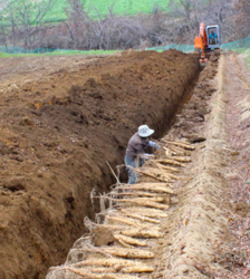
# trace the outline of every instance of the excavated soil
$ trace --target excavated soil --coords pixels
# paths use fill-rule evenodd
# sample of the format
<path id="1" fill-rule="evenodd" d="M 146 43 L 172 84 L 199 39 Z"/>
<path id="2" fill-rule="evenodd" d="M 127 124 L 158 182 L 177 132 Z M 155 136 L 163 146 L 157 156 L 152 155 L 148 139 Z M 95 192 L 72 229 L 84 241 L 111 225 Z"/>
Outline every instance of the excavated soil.
<path id="1" fill-rule="evenodd" d="M 195 56 L 171 50 L 160 54 L 152 52 L 127 52 L 108 57 L 90 57 L 11 59 L 1 60 L 1 90 L 0 171 L 0 231 L 1 247 L 0 278 L 44 278 L 49 266 L 48 279 L 105 278 L 145 278 L 249 278 L 249 108 L 249 77 L 240 57 L 233 53 L 225 53 L 218 57 L 211 55 L 209 63 L 197 78 L 200 70 Z M 108 187 L 116 182 L 106 162 L 116 171 L 116 165 L 122 165 L 127 141 L 141 123 L 146 123 L 156 130 L 156 136 L 162 147 L 140 170 L 140 182 L 132 188 L 124 184 Z M 126 178 L 123 171 L 120 177 L 124 182 Z M 110 194 L 98 195 L 111 190 Z M 78 238 L 69 253 L 69 249 Z"/>
<path id="2" fill-rule="evenodd" d="M 174 115 L 187 91 L 191 87 L 199 72 L 197 57 L 172 50 L 160 54 L 153 52 L 126 52 L 121 55 L 98 58 L 67 57 L 61 58 L 28 58 L 0 59 L 1 82 L 0 89 L 1 94 L 0 107 L 0 152 L 1 156 L 0 167 L 0 277 L 5 279 L 14 278 L 44 278 L 48 267 L 62 263 L 74 241 L 86 231 L 82 221 L 85 216 L 93 218 L 98 206 L 93 207 L 89 195 L 95 186 L 96 192 L 107 192 L 109 186 L 115 182 L 106 161 L 113 167 L 122 163 L 128 138 L 136 131 L 138 125 L 146 123 L 157 131 L 154 137 L 161 137 L 169 127 Z M 197 116 L 205 113 L 199 110 Z"/>

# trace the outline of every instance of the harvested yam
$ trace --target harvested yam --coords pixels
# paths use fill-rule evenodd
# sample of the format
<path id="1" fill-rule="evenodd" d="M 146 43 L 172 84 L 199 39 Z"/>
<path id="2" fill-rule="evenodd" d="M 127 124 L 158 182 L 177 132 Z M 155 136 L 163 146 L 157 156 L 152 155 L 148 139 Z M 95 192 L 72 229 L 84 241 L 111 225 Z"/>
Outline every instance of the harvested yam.
<path id="1" fill-rule="evenodd" d="M 121 257 L 129 259 L 150 259 L 154 258 L 154 254 L 152 252 L 140 249 L 134 248 L 135 247 L 130 248 L 110 247 L 105 247 L 103 248 L 95 249 L 91 249 L 83 248 L 78 250 L 85 251 L 87 251 L 91 253 L 99 253 L 104 255 L 119 257 Z"/>
<path id="2" fill-rule="evenodd" d="M 83 278 L 88 279 L 95 279 L 99 278 L 98 279 L 102 277 L 99 277 L 99 275 L 94 274 L 87 270 L 80 270 L 73 268 L 69 267 L 67 268 L 63 268 L 63 270 L 70 271 L 78 275 L 79 275 Z"/>
<path id="3" fill-rule="evenodd" d="M 134 248 L 128 248 L 110 247 L 106 247 L 101 249 L 103 252 L 109 254 L 113 256 L 126 258 L 129 259 L 150 259 L 154 258 L 154 253 L 142 249 Z"/>
<path id="4" fill-rule="evenodd" d="M 160 163 L 155 163 L 158 165 L 159 165 L 160 168 L 164 170 L 168 171 L 168 176 L 169 174 L 169 172 L 180 172 L 180 170 L 176 169 L 176 168 L 164 165 Z"/>
<path id="5" fill-rule="evenodd" d="M 191 162 L 191 159 L 189 158 L 177 156 L 175 156 L 174 159 L 176 161 L 184 163 Z"/>
<path id="6" fill-rule="evenodd" d="M 161 210 L 157 209 L 141 207 L 128 207 L 124 209 L 122 209 L 123 214 L 124 213 L 133 213 L 135 212 L 139 214 L 139 213 L 143 216 L 158 218 L 164 218 L 168 217 L 168 214 Z"/>
<path id="7" fill-rule="evenodd" d="M 168 156 L 173 156 L 177 153 L 175 152 L 169 148 L 168 148 L 164 146 L 163 149 L 165 150 L 165 154 Z"/>
<path id="8" fill-rule="evenodd" d="M 116 272 L 114 268 L 109 268 L 101 267 L 97 268 L 99 267 L 91 269 L 91 272 L 96 273 L 114 273 Z"/>
<path id="9" fill-rule="evenodd" d="M 128 213 L 124 212 L 124 213 L 126 216 L 140 220 L 144 222 L 146 221 L 147 222 L 158 224 L 162 223 L 160 222 L 162 221 L 158 220 L 147 217 L 136 214 Z M 122 212 L 124 211 L 122 210 L 121 210 Z"/>
<path id="10" fill-rule="evenodd" d="M 160 163 L 164 164 L 168 164 L 177 166 L 181 166 L 179 167 L 183 166 L 181 163 L 171 159 L 159 159 L 154 161 Z"/>
<path id="11" fill-rule="evenodd" d="M 178 155 L 183 156 L 191 156 L 191 151 L 186 150 L 177 146 L 171 145 L 170 149 L 176 154 L 173 154 L 173 156 L 180 156 Z"/>
<path id="12" fill-rule="evenodd" d="M 141 222 L 137 221 L 136 221 L 133 219 L 119 215 L 115 216 L 106 216 L 106 219 L 112 222 L 124 223 L 128 225 L 135 226 L 145 226 L 145 224 Z"/>
<path id="13" fill-rule="evenodd" d="M 164 165 L 158 162 L 157 164 L 161 166 L 160 167 L 164 170 L 168 170 L 166 171 L 178 173 L 180 172 L 180 170 L 174 167 Z"/>
<path id="14" fill-rule="evenodd" d="M 124 242 L 122 239 L 123 238 L 118 237 L 120 238 L 115 239 L 124 247 L 129 248 L 133 248 L 133 246 Z"/>
<path id="15" fill-rule="evenodd" d="M 163 140 L 164 142 L 170 144 L 180 147 L 184 149 L 190 150 L 194 150 L 196 148 L 187 142 L 175 142 L 164 140 Z"/>
<path id="16" fill-rule="evenodd" d="M 118 193 L 115 195 L 119 196 L 132 196 L 139 197 L 137 196 L 144 197 L 159 197 L 159 192 L 158 194 L 154 193 L 145 192 L 141 191 L 137 191 L 136 192 L 132 192 Z M 126 188 L 129 189 L 129 187 Z"/>
<path id="17" fill-rule="evenodd" d="M 104 225 L 98 225 L 101 227 L 107 228 L 112 230 L 116 233 L 118 233 L 126 236 L 142 238 L 162 238 L 163 236 L 163 234 L 154 228 L 154 229 L 148 228 L 150 227 L 145 227 L 133 228 L 130 226 L 107 225 L 106 224 Z"/>
<path id="18" fill-rule="evenodd" d="M 151 199 L 141 199 L 137 198 L 139 199 L 131 199 L 117 200 L 115 201 L 121 202 L 125 202 L 134 204 L 142 206 L 155 208 L 160 209 L 169 209 L 169 205 L 163 204 L 158 203 L 150 200 Z M 164 202 L 164 199 L 163 200 Z"/>
<path id="19" fill-rule="evenodd" d="M 108 274 L 99 275 L 101 276 L 100 279 L 138 279 L 138 277 L 136 276 L 128 275 L 124 275 L 120 273 L 106 273 Z M 133 272 L 128 272 L 131 273 Z"/>
<path id="20" fill-rule="evenodd" d="M 161 238 L 163 237 L 163 233 L 162 233 L 157 230 L 151 230 L 143 228 L 136 228 L 132 229 L 125 229 L 119 232 L 122 234 L 126 236 L 134 237 L 145 238 Z"/>
<path id="21" fill-rule="evenodd" d="M 147 203 L 147 201 L 154 202 L 159 202 L 159 203 L 164 201 L 164 198 L 157 196 L 158 197 L 153 197 L 139 198 L 141 197 L 137 198 L 133 198 L 129 199 L 130 198 L 124 199 L 113 199 L 114 201 L 119 202 L 130 202 L 137 201 L 142 202 L 146 201 Z"/>
<path id="22" fill-rule="evenodd" d="M 76 274 L 81 276 L 82 278 L 89 279 L 134 279 L 139 278 L 135 276 L 125 275 L 119 273 L 111 272 L 113 273 L 107 272 L 102 274 L 98 274 L 92 273 L 87 269 L 88 270 L 78 269 L 80 270 L 73 268 L 69 267 L 64 269 L 72 272 Z M 133 273 L 131 272 L 126 272 L 129 273 Z M 101 271 L 100 273 L 102 273 Z"/>
<path id="23" fill-rule="evenodd" d="M 123 187 L 123 189 L 128 190 L 142 190 L 154 192 L 161 193 L 173 194 L 173 190 L 169 187 L 167 185 L 169 184 L 165 183 L 139 183 L 137 184 L 131 184 L 133 185 Z"/>
<path id="24" fill-rule="evenodd" d="M 124 224 L 124 225 L 108 224 L 102 224 L 97 226 L 101 228 L 106 228 L 111 230 L 114 231 L 119 231 L 125 229 L 130 228 L 130 225 Z"/>
<path id="25" fill-rule="evenodd" d="M 135 169 L 135 171 L 143 174 L 150 177 L 162 182 L 170 182 L 172 181 L 170 177 L 168 176 L 163 172 L 158 172 L 153 169 L 154 170 L 148 171 L 144 171 L 137 169 Z"/>
<path id="26" fill-rule="evenodd" d="M 120 242 L 121 241 L 124 243 L 126 243 L 130 245 L 138 246 L 142 246 L 143 247 L 147 246 L 147 245 L 146 241 L 137 239 L 131 237 L 125 236 L 121 234 L 114 234 L 114 238 L 118 241 Z"/>
<path id="27" fill-rule="evenodd" d="M 146 271 L 146 269 L 142 269 L 139 267 L 135 266 L 133 267 L 127 267 L 122 269 L 122 272 L 125 273 L 138 273 L 149 272 L 153 272 L 155 269 L 154 268 L 149 266 Z"/>
<path id="28" fill-rule="evenodd" d="M 175 140 L 174 142 L 187 145 L 190 146 L 194 146 L 191 144 L 187 141 Z"/>
<path id="29" fill-rule="evenodd" d="M 73 265 L 74 267 L 89 266 L 89 267 L 98 266 L 112 267 L 113 268 L 117 271 L 119 270 L 123 272 L 123 268 L 126 268 L 131 267 L 130 272 L 126 271 L 126 273 L 143 272 L 153 272 L 154 268 L 150 266 L 149 265 L 137 260 L 130 260 L 120 259 L 110 258 L 108 259 L 93 259 L 79 262 Z M 133 271 L 135 270 L 141 270 L 139 271 Z"/>
<path id="30" fill-rule="evenodd" d="M 178 180 L 179 178 L 179 177 L 171 173 L 167 172 L 166 175 L 173 179 L 174 179 Z"/>
<path id="31" fill-rule="evenodd" d="M 164 173 L 171 178 L 178 180 L 178 176 L 175 175 L 171 173 L 167 172 Z M 155 161 L 155 165 L 159 168 L 164 171 L 165 167 L 164 169 L 164 166 L 159 163 L 156 163 Z"/>

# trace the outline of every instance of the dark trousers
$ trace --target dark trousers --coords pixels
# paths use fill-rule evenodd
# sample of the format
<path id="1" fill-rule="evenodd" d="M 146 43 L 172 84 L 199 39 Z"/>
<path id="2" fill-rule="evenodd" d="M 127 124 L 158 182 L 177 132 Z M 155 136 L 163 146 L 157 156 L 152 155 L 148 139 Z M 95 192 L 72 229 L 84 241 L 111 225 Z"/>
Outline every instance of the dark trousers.
<path id="1" fill-rule="evenodd" d="M 138 180 L 138 175 L 134 169 L 136 168 L 136 160 L 134 159 L 132 159 L 127 156 L 125 156 L 125 162 L 126 168 L 128 175 L 128 184 L 135 184 Z M 142 166 L 144 162 L 144 160 L 140 159 L 139 160 L 139 166 Z"/>

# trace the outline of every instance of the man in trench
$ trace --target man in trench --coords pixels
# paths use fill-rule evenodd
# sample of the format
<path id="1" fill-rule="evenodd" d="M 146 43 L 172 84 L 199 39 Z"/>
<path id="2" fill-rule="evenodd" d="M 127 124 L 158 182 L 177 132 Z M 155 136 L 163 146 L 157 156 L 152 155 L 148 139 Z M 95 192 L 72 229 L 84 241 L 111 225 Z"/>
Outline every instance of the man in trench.
<path id="1" fill-rule="evenodd" d="M 138 180 L 138 178 L 134 169 L 135 169 L 137 165 L 140 167 L 144 164 L 144 160 L 152 158 L 155 155 L 146 153 L 146 149 L 149 147 L 157 149 L 161 147 L 156 143 L 152 141 L 150 141 L 148 137 L 152 135 L 154 132 L 154 130 L 149 128 L 148 125 L 143 125 L 139 126 L 138 130 L 130 139 L 126 150 L 125 161 L 126 168 L 128 175 L 128 184 L 135 184 Z M 135 163 L 138 162 L 137 164 Z"/>

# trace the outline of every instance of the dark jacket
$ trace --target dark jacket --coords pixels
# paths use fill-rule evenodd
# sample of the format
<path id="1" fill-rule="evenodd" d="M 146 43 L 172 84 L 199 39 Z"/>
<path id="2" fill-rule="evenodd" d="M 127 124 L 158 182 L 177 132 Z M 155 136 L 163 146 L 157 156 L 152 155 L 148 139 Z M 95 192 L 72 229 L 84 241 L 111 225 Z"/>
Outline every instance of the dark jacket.
<path id="1" fill-rule="evenodd" d="M 144 154 L 146 153 L 146 149 L 148 145 L 149 141 L 149 139 L 147 138 L 143 138 L 138 135 L 138 133 L 135 133 L 130 139 L 128 143 L 128 145 L 126 151 L 126 156 L 130 157 L 129 158 L 134 160 L 137 156 L 139 154 Z"/>

